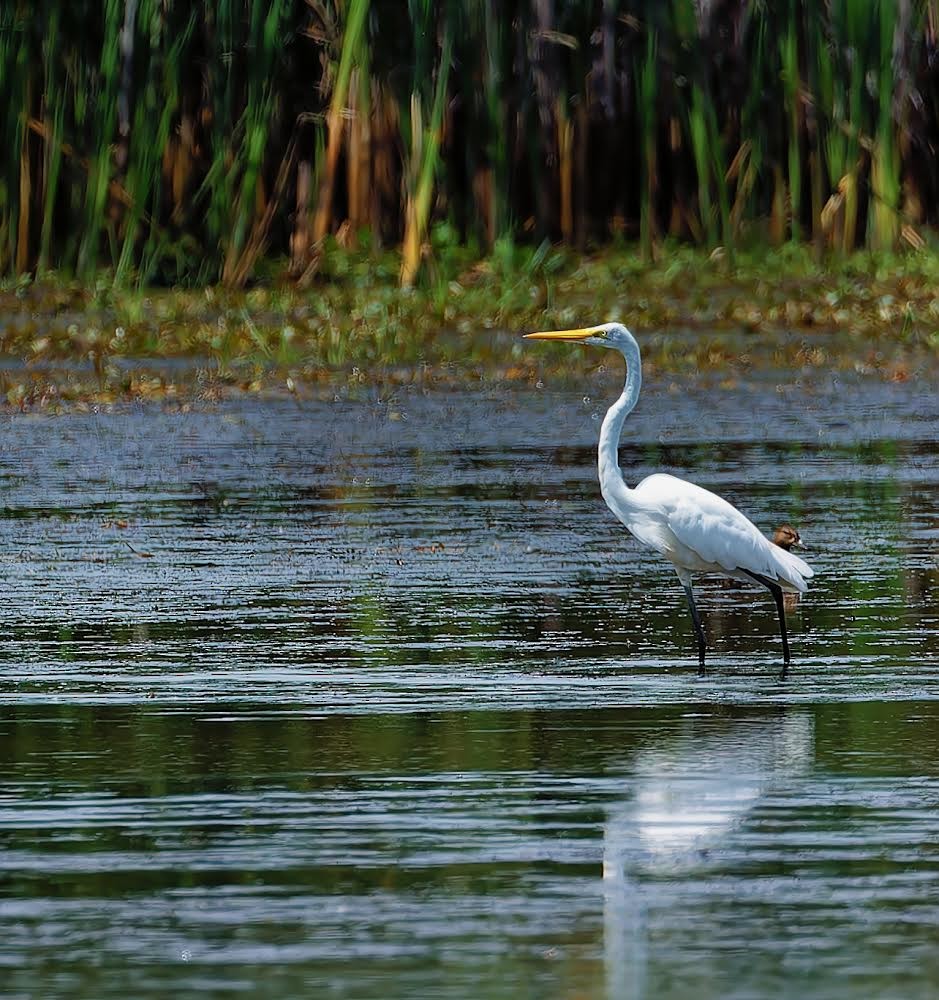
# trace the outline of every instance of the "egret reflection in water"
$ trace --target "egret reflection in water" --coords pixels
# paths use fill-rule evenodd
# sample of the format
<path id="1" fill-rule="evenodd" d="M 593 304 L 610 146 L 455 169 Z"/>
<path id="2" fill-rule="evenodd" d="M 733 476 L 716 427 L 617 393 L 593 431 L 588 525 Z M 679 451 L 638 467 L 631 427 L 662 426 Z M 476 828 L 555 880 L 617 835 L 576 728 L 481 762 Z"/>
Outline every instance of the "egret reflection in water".
<path id="1" fill-rule="evenodd" d="M 789 779 L 810 771 L 814 758 L 814 721 L 810 714 L 788 712 L 774 718 L 733 720 L 728 727 L 710 717 L 689 717 L 686 731 L 666 745 L 644 748 L 632 765 L 631 796 L 607 812 L 603 840 L 604 938 L 607 996 L 611 1000 L 646 996 L 649 959 L 648 908 L 658 905 L 655 885 L 670 878 L 682 878 L 708 865 L 710 851 L 715 853 L 769 793 Z"/>

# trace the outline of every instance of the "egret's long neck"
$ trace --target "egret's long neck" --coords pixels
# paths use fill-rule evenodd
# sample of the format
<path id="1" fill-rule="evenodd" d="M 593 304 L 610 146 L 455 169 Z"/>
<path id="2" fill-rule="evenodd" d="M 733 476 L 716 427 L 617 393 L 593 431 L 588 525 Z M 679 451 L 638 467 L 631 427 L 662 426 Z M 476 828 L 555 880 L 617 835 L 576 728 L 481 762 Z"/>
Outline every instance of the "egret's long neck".
<path id="1" fill-rule="evenodd" d="M 607 412 L 601 427 L 598 449 L 598 467 L 601 486 L 604 490 L 609 482 L 623 483 L 618 460 L 618 444 L 625 419 L 635 406 L 639 396 L 641 387 L 641 363 L 639 347 L 631 337 L 622 349 L 626 361 L 627 371 L 625 385 L 620 396 Z"/>

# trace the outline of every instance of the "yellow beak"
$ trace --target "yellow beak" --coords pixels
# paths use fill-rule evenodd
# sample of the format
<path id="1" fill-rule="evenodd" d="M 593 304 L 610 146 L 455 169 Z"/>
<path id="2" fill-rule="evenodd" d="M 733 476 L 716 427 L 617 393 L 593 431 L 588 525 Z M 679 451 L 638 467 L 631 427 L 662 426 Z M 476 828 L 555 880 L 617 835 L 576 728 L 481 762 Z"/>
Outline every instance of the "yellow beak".
<path id="1" fill-rule="evenodd" d="M 583 341 L 594 335 L 597 330 L 596 326 L 589 328 L 585 328 L 562 331 L 542 332 L 536 332 L 525 335 L 524 339 L 554 340 L 559 341 Z"/>

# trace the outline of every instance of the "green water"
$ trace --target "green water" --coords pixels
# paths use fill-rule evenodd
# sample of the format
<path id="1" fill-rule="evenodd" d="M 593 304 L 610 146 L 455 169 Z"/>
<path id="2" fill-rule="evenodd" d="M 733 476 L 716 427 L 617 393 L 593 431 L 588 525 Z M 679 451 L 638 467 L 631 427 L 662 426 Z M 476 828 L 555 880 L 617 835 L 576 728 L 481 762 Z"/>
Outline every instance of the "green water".
<path id="1" fill-rule="evenodd" d="M 618 377 L 607 371 L 585 388 L 483 388 L 467 393 L 373 392 L 314 401 L 245 401 L 189 411 L 148 408 L 59 416 L 7 415 L 0 440 L 0 524 L 5 594 L 0 617 L 0 997 L 760 997 L 934 997 L 939 989 L 939 409 L 929 386 L 821 379 L 804 385 L 756 376 L 743 387 L 648 382 L 621 451 L 628 479 L 671 470 L 727 495 L 767 531 L 786 520 L 801 530 L 817 575 L 809 595 L 789 613 L 794 668 L 786 678 L 769 595 L 702 582 L 697 595 L 711 646 L 710 672 L 699 678 L 684 597 L 670 568 L 626 538 L 599 500 L 592 458 L 599 417 Z"/>

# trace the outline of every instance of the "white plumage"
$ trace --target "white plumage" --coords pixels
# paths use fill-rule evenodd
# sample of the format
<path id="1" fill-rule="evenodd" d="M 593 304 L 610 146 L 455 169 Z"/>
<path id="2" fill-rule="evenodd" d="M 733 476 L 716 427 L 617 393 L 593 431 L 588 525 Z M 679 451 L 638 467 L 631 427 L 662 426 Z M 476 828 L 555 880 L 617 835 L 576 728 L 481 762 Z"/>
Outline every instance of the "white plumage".
<path id="1" fill-rule="evenodd" d="M 768 587 L 777 605 L 785 663 L 790 662 L 782 592 L 805 592 L 813 572 L 805 561 L 769 541 L 747 517 L 719 495 L 668 474 L 652 474 L 632 489 L 625 483 L 618 462 L 618 444 L 624 421 L 637 402 L 641 387 L 641 361 L 638 343 L 624 326 L 614 323 L 577 330 L 529 334 L 529 338 L 573 341 L 620 350 L 626 360 L 627 374 L 623 392 L 604 417 L 598 447 L 598 470 L 602 496 L 615 516 L 644 545 L 670 559 L 685 590 L 694 623 L 700 662 L 703 667 L 706 643 L 692 593 L 692 573 L 716 573 Z"/>
<path id="2" fill-rule="evenodd" d="M 633 491 L 637 502 L 646 510 L 620 515 L 626 508 L 616 500 L 616 483 L 608 484 L 604 490 L 604 497 L 613 512 L 640 542 L 659 552 L 671 561 L 681 577 L 696 572 L 717 573 L 741 578 L 741 568 L 768 577 L 789 592 L 805 592 L 813 571 L 802 559 L 773 544 L 748 518 L 722 497 L 694 484 L 666 474 L 654 474 L 641 481 Z"/>

